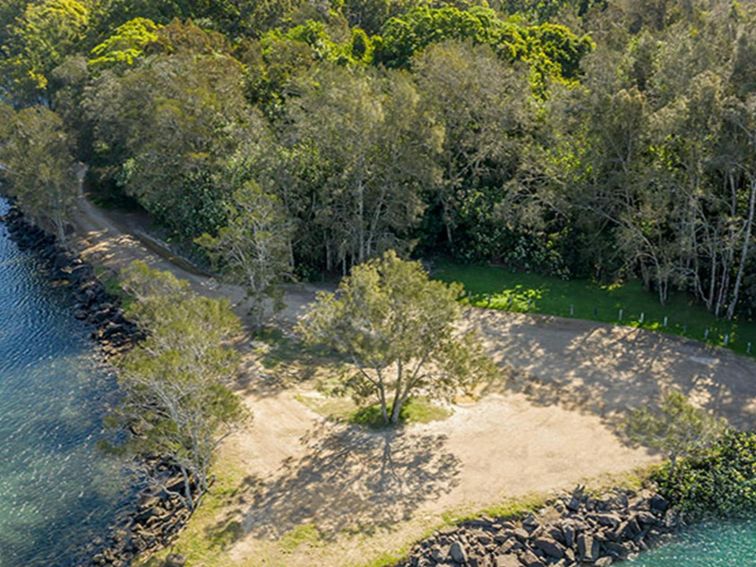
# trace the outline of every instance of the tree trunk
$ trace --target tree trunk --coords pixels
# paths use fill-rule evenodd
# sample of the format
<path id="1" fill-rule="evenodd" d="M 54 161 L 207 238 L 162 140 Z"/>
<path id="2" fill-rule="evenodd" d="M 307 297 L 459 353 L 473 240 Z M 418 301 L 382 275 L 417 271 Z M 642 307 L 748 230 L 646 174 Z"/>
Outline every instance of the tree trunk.
<path id="1" fill-rule="evenodd" d="M 740 262 L 734 287 L 732 299 L 728 307 L 726 316 L 729 321 L 733 319 L 739 298 L 739 293 L 742 282 L 742 279 L 746 263 L 747 263 L 753 224 L 756 207 L 756 178 L 751 183 L 748 218 L 747 218 Z"/>
<path id="2" fill-rule="evenodd" d="M 184 483 L 184 497 L 185 503 L 190 511 L 194 511 L 194 503 L 191 491 L 190 479 L 187 470 L 182 464 L 180 467 Z"/>

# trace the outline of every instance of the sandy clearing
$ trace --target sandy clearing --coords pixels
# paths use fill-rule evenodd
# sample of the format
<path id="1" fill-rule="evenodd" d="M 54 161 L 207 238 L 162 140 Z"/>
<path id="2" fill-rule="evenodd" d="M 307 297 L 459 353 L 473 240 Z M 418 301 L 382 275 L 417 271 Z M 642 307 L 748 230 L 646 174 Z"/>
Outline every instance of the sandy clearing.
<path id="1" fill-rule="evenodd" d="M 248 489 L 241 503 L 219 516 L 218 529 L 235 519 L 242 524 L 245 534 L 229 548 L 224 564 L 261 565 L 354 565 L 420 537 L 425 529 L 436 524 L 442 511 L 473 510 L 509 497 L 570 487 L 582 479 L 626 471 L 655 460 L 643 450 L 627 448 L 615 434 L 615 420 L 623 409 L 656 399 L 662 385 L 673 383 L 740 426 L 753 426 L 756 409 L 756 363 L 727 351 L 644 331 L 581 321 L 469 309 L 465 323 L 480 329 L 493 356 L 515 377 L 502 386 L 492 386 L 488 395 L 475 405 L 456 406 L 454 415 L 446 421 L 408 428 L 398 433 L 372 433 L 327 422 L 295 400 L 296 388 L 282 388 L 279 380 L 261 370 L 254 355 L 245 354 L 241 388 L 255 419 L 251 425 L 230 440 L 224 449 L 248 474 Z M 106 213 L 82 198 L 77 223 L 78 243 L 86 257 L 117 270 L 136 258 L 189 280 L 198 292 L 239 302 L 242 291 L 176 265 L 167 254 L 128 232 L 138 233 L 123 216 Z M 297 525 L 317 525 L 325 543 L 282 553 L 277 541 Z M 286 298 L 289 307 L 279 316 L 282 323 L 289 326 L 315 296 L 315 286 L 290 286 Z"/>

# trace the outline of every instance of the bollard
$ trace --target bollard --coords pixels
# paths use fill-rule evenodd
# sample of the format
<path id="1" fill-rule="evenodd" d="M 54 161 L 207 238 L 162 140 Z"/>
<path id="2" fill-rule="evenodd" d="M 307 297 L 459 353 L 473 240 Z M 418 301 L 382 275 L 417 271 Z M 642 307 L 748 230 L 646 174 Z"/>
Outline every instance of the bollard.
<path id="1" fill-rule="evenodd" d="M 706 328 L 704 334 L 704 339 L 707 340 L 708 340 L 709 336 L 709 328 Z"/>
<path id="2" fill-rule="evenodd" d="M 570 307 L 570 316 L 574 316 L 574 305 L 571 304 Z"/>
<path id="3" fill-rule="evenodd" d="M 642 325 L 644 323 L 645 315 L 646 314 L 642 312 L 640 315 L 639 321 Z"/>
<path id="4" fill-rule="evenodd" d="M 623 317 L 623 309 L 619 309 L 618 320 L 621 321 L 622 321 Z"/>
<path id="5" fill-rule="evenodd" d="M 665 316 L 663 320 L 663 327 L 667 327 L 668 325 L 668 316 Z"/>
<path id="6" fill-rule="evenodd" d="M 752 350 L 752 343 L 748 341 L 746 350 L 747 354 L 751 354 Z"/>
<path id="7" fill-rule="evenodd" d="M 724 337 L 723 342 L 724 346 L 728 346 L 729 342 L 729 334 L 725 334 Z"/>

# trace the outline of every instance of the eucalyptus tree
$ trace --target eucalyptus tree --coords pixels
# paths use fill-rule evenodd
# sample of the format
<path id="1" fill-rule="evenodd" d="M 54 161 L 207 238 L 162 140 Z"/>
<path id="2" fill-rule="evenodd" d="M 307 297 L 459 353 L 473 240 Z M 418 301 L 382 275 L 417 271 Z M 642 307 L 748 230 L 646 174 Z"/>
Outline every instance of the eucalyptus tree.
<path id="1" fill-rule="evenodd" d="M 70 221 L 78 193 L 78 181 L 75 171 L 75 163 L 71 150 L 71 144 L 59 116 L 44 106 L 35 106 L 22 109 L 15 114 L 6 107 L 3 113 L 10 122 L 4 126 L 8 129 L 6 142 L 0 146 L 0 161 L 3 165 L 3 173 L 8 185 L 8 192 L 16 198 L 20 207 L 31 220 L 44 228 L 53 230 L 60 241 L 65 243 L 67 227 Z"/>
<path id="2" fill-rule="evenodd" d="M 419 96 L 406 74 L 324 65 L 301 81 L 301 95 L 289 102 L 289 167 L 304 202 L 311 205 L 299 217 L 308 220 L 299 226 L 308 234 L 299 234 L 299 240 L 315 239 L 310 246 L 328 270 L 341 265 L 343 273 L 352 265 L 363 261 L 391 247 L 408 248 L 411 231 L 417 224 L 423 209 L 421 189 L 434 181 L 436 168 L 432 159 L 440 141 L 440 133 L 422 110 Z"/>
<path id="3" fill-rule="evenodd" d="M 346 384 L 358 401 L 377 401 L 385 424 L 398 424 L 404 403 L 412 396 L 419 394 L 448 399 L 461 389 L 470 389 L 478 382 L 494 375 L 493 363 L 484 355 L 476 335 L 459 333 L 457 326 L 462 308 L 457 300 L 462 291 L 458 284 L 449 285 L 430 279 L 420 263 L 400 259 L 393 250 L 356 267 L 342 280 L 336 293 L 321 292 L 316 303 L 299 324 L 299 330 L 308 343 L 328 347 L 346 357 L 353 365 L 354 372 L 346 377 Z"/>
<path id="4" fill-rule="evenodd" d="M 208 487 L 209 470 L 218 447 L 246 416 L 242 403 L 232 388 L 238 364 L 238 354 L 227 342 L 240 333 L 241 326 L 228 301 L 212 299 L 194 294 L 186 283 L 167 273 L 151 269 L 144 262 L 135 262 L 123 273 L 123 287 L 137 298 L 129 313 L 147 333 L 146 338 L 119 360 L 118 379 L 122 396 L 120 402 L 109 417 L 110 425 L 127 428 L 133 433 L 116 449 L 138 457 L 160 456 L 180 470 L 184 481 L 181 497 L 188 509 L 194 510 Z"/>
<path id="5" fill-rule="evenodd" d="M 45 0 L 38 2 L 27 2 L 23 11 L 7 29 L 7 42 L 2 51 L 3 57 L 0 61 L 0 76 L 5 85 L 5 89 L 12 93 L 15 99 L 20 102 L 44 102 L 49 98 L 48 85 L 51 71 L 78 48 L 85 38 L 90 21 L 90 8 L 88 3 L 75 0 Z"/>
<path id="6" fill-rule="evenodd" d="M 435 156 L 440 175 L 435 186 L 434 202 L 441 208 L 443 227 L 448 244 L 453 250 L 455 246 L 455 230 L 462 221 L 464 212 L 484 187 L 502 185 L 516 174 L 523 140 L 528 129 L 530 93 L 527 68 L 502 62 L 488 46 L 473 46 L 456 42 L 447 42 L 431 46 L 413 61 L 415 79 L 422 97 L 423 109 L 433 117 L 439 130 L 443 132 L 441 149 Z"/>
<path id="7" fill-rule="evenodd" d="M 283 307 L 283 291 L 279 284 L 292 277 L 291 236 L 291 225 L 280 199 L 261 190 L 260 186 L 253 182 L 248 182 L 234 192 L 227 205 L 227 222 L 218 232 L 216 236 L 205 234 L 195 241 L 206 249 L 218 271 L 228 280 L 244 287 L 251 305 L 250 310 L 254 326 L 259 329 L 264 323 L 270 302 L 275 312 Z"/>

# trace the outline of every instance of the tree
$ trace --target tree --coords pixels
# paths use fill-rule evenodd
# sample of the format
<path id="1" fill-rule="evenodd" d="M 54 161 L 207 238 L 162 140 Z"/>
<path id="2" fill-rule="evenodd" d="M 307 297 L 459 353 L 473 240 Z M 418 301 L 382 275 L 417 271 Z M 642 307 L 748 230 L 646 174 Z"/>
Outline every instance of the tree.
<path id="1" fill-rule="evenodd" d="M 78 193 L 78 182 L 75 171 L 75 164 L 72 154 L 72 146 L 63 128 L 62 121 L 58 115 L 45 107 L 35 106 L 18 111 L 10 120 L 8 137 L 4 145 L 0 147 L 0 160 L 4 165 L 10 194 L 16 198 L 19 205 L 32 221 L 44 228 L 52 229 L 61 242 L 65 241 L 67 227 Z"/>
<path id="2" fill-rule="evenodd" d="M 50 72 L 78 47 L 85 36 L 90 16 L 90 10 L 87 5 L 76 0 L 46 0 L 39 2 L 29 2 L 22 15 L 12 27 L 7 49 L 7 58 L 0 67 L 0 71 L 4 71 L 4 80 L 10 80 L 9 90 L 20 100 L 37 101 L 45 96 Z"/>
<path id="3" fill-rule="evenodd" d="M 283 281 L 292 277 L 291 240 L 291 226 L 280 200 L 275 196 L 264 193 L 256 183 L 249 181 L 234 193 L 228 206 L 227 223 L 214 237 L 206 233 L 195 242 L 207 250 L 217 270 L 231 281 L 245 287 L 248 299 L 252 302 L 250 310 L 255 327 L 261 328 L 265 320 L 268 300 L 272 300 L 274 311 L 283 308 L 283 292 L 279 284 Z"/>
<path id="4" fill-rule="evenodd" d="M 205 232 L 214 232 L 225 223 L 225 204 L 234 187 L 226 177 L 226 161 L 244 140 L 255 137 L 264 127 L 258 115 L 246 102 L 242 85 L 243 69 L 239 62 L 226 54 L 197 52 L 174 44 L 172 53 L 161 53 L 145 58 L 139 66 L 130 68 L 120 75 L 106 70 L 86 90 L 83 104 L 94 133 L 95 159 L 102 186 L 115 186 L 137 201 L 158 220 L 180 237 L 192 239 Z M 202 43 L 201 37 L 191 41 Z M 214 46 L 211 37 L 206 43 Z"/>
<path id="5" fill-rule="evenodd" d="M 670 390 L 663 397 L 657 411 L 641 408 L 632 411 L 627 420 L 627 430 L 631 440 L 662 452 L 671 462 L 673 469 L 679 458 L 698 454 L 716 442 L 727 429 L 726 421 L 720 418 L 716 418 L 691 404 L 680 390 Z"/>
<path id="6" fill-rule="evenodd" d="M 123 274 L 123 288 L 138 299 L 129 313 L 147 333 L 147 337 L 120 359 L 118 378 L 123 398 L 109 418 L 110 425 L 128 428 L 134 433 L 118 448 L 122 452 L 140 457 L 159 456 L 178 468 L 184 479 L 183 499 L 188 509 L 193 510 L 208 487 L 208 474 L 215 452 L 220 444 L 239 424 L 245 414 L 241 401 L 231 389 L 238 362 L 237 352 L 228 345 L 228 341 L 240 332 L 240 323 L 227 300 L 217 300 L 193 294 L 187 284 L 168 273 L 151 269 L 144 262 L 134 262 Z"/>
<path id="7" fill-rule="evenodd" d="M 142 55 L 146 46 L 158 40 L 157 31 L 161 28 L 151 20 L 139 17 L 128 21 L 120 26 L 105 40 L 92 49 L 89 64 L 95 67 L 101 68 L 118 65 L 128 66 L 133 64 L 136 59 Z"/>
<path id="8" fill-rule="evenodd" d="M 296 241 L 300 256 L 329 271 L 340 266 L 344 275 L 350 267 L 390 248 L 410 249 L 412 229 L 418 224 L 423 208 L 421 190 L 435 181 L 436 169 L 432 158 L 439 145 L 439 133 L 422 109 L 417 92 L 408 77 L 402 73 L 375 71 L 324 64 L 300 81 L 301 96 L 291 100 L 283 148 L 267 147 L 275 156 L 262 157 L 268 168 L 259 172 L 257 178 L 264 185 L 276 184 L 272 191 L 281 196 L 291 214 L 301 221 Z M 274 168 L 286 172 L 268 173 Z"/>
<path id="9" fill-rule="evenodd" d="M 460 334 L 456 327 L 462 309 L 457 300 L 462 290 L 458 284 L 449 285 L 431 280 L 419 262 L 403 261 L 391 250 L 382 256 L 355 267 L 350 275 L 342 280 L 336 293 L 320 293 L 317 302 L 300 323 L 298 329 L 309 344 L 326 346 L 345 356 L 355 367 L 355 373 L 347 378 L 346 384 L 358 400 L 377 399 L 385 423 L 397 424 L 404 404 L 413 395 L 421 392 L 429 396 L 450 397 L 460 388 L 468 389 L 494 372 L 492 363 L 483 354 L 477 337 L 473 334 Z"/>
<path id="10" fill-rule="evenodd" d="M 432 46 L 414 61 L 416 81 L 423 98 L 423 107 L 443 130 L 441 151 L 435 154 L 438 167 L 442 174 L 436 181 L 433 197 L 435 209 L 440 211 L 444 234 L 449 248 L 456 252 L 455 231 L 464 221 L 464 211 L 469 210 L 473 200 L 490 186 L 501 192 L 501 186 L 514 177 L 517 171 L 524 133 L 528 131 L 530 96 L 526 68 L 512 66 L 499 60 L 489 47 L 447 42 Z"/>

